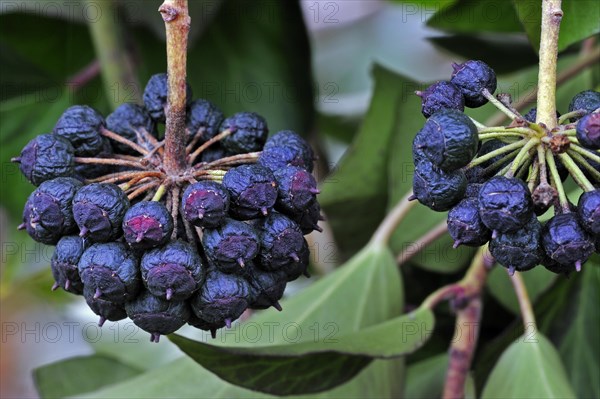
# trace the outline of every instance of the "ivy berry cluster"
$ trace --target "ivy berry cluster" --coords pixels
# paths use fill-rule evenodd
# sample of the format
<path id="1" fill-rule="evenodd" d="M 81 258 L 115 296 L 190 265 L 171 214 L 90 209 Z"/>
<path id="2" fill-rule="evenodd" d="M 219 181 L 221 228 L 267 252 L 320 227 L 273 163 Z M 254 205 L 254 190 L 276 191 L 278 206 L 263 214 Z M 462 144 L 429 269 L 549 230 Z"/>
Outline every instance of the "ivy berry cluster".
<path id="1" fill-rule="evenodd" d="M 185 169 L 176 173 L 166 169 L 164 140 L 159 140 L 159 125 L 164 124 L 167 101 L 167 74 L 156 74 L 148 81 L 143 94 L 144 105 L 122 104 L 106 118 L 91 107 L 78 105 L 65 110 L 51 133 L 39 135 L 29 142 L 15 160 L 26 178 L 37 187 L 29 197 L 24 207 L 22 228 L 37 242 L 56 246 L 51 262 L 54 286 L 84 297 L 91 310 L 100 316 L 100 326 L 107 320 L 116 321 L 128 317 L 138 326 L 151 334 L 151 340 L 157 342 L 162 335 L 174 332 L 186 323 L 214 334 L 217 329 L 230 325 L 247 309 L 280 308 L 279 301 L 288 282 L 308 274 L 309 250 L 305 235 L 319 229 L 318 223 L 321 219 L 317 183 L 312 175 L 314 152 L 304 139 L 292 131 L 280 131 L 269 138 L 267 122 L 257 113 L 241 112 L 227 118 L 213 103 L 202 99 L 192 100 L 192 91 L 188 84 L 187 95 Z"/>
<path id="2" fill-rule="evenodd" d="M 412 149 L 415 168 L 412 197 L 436 212 L 448 211 L 447 225 L 455 247 L 462 245 L 478 247 L 489 242 L 489 250 L 496 260 L 512 272 L 529 270 L 540 264 L 552 272 L 564 274 L 579 270 L 591 254 L 600 250 L 600 93 L 592 90 L 583 91 L 573 98 L 565 115 L 557 115 L 556 127 L 550 128 L 541 121 L 536 121 L 537 111 L 534 107 L 523 117 L 512 105 L 508 94 L 493 95 L 497 87 L 496 73 L 485 62 L 470 60 L 462 64 L 455 64 L 450 81 L 437 82 L 421 92 L 415 93 L 422 99 L 422 113 L 427 119 L 423 127 L 415 136 Z M 464 114 L 465 108 L 478 108 L 490 102 L 513 120 L 509 126 L 487 127 Z M 563 183 L 569 176 L 584 190 L 575 206 L 568 200 Z M 546 213 L 552 207 L 554 215 L 543 224 L 538 218 Z"/>

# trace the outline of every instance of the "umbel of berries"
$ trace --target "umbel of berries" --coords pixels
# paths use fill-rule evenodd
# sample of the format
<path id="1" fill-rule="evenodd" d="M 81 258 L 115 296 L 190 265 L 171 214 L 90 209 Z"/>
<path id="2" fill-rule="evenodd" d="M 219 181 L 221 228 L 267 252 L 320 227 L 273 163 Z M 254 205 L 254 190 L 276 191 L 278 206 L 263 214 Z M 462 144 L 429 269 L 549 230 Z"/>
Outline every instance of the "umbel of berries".
<path id="1" fill-rule="evenodd" d="M 293 131 L 283 130 L 268 137 L 267 121 L 255 112 L 242 112 L 226 117 L 216 104 L 203 99 L 193 99 L 189 84 L 186 94 L 185 128 L 178 131 L 186 147 L 178 158 L 168 154 L 169 138 L 159 135 L 163 124 L 169 136 L 169 92 L 167 74 L 152 75 L 144 90 L 143 104 L 123 103 L 106 117 L 90 106 L 78 105 L 68 108 L 59 118 L 52 133 L 39 135 L 30 141 L 14 161 L 19 162 L 22 173 L 35 187 L 24 207 L 22 228 L 37 242 L 57 246 L 49 263 L 54 282 L 52 289 L 83 296 L 91 311 L 99 317 L 99 325 L 128 317 L 138 326 L 151 334 L 151 341 L 158 342 L 160 335 L 173 333 L 186 323 L 215 335 L 217 329 L 230 325 L 247 309 L 282 308 L 279 304 L 288 282 L 308 274 L 310 251 L 304 235 L 321 230 L 318 224 L 322 219 L 316 181 L 312 175 L 314 154 L 306 140 Z"/>
<path id="2" fill-rule="evenodd" d="M 597 151 L 600 147 L 600 93 L 590 89 L 575 95 L 564 118 L 559 112 L 543 117 L 550 120 L 539 121 L 538 107 L 533 107 L 523 117 L 511 103 L 510 95 L 501 93 L 494 97 L 497 82 L 494 70 L 482 61 L 471 60 L 454 66 L 450 81 L 441 81 L 416 94 L 421 98 L 423 116 L 427 118 L 422 129 L 414 137 L 412 149 L 415 168 L 412 197 L 436 212 L 448 211 L 447 226 L 455 245 L 480 246 L 489 242 L 489 249 L 496 261 L 507 268 L 510 273 L 527 271 L 541 264 L 552 272 L 563 274 L 579 270 L 593 252 L 598 250 L 600 239 L 600 165 Z M 464 109 L 480 107 L 490 102 L 513 120 L 509 126 L 485 126 L 463 113 Z M 570 203 L 563 184 L 570 176 L 583 190 L 576 207 Z M 555 214 L 543 225 L 536 217 L 545 213 L 552 208 Z"/>

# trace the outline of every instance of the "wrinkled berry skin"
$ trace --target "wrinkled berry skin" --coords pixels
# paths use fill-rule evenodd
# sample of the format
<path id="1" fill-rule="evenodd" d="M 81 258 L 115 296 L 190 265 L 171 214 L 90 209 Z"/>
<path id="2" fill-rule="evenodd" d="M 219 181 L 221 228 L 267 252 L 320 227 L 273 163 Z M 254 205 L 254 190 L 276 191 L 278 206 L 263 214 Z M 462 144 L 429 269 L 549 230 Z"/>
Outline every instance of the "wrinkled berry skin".
<path id="1" fill-rule="evenodd" d="M 125 244 L 114 242 L 108 243 L 94 244 L 85 250 L 78 264 L 78 270 L 85 287 L 90 287 L 94 289 L 97 297 L 117 303 L 122 303 L 133 299 L 138 293 L 142 285 L 139 273 L 139 260 L 135 254 L 127 248 Z"/>
<path id="2" fill-rule="evenodd" d="M 317 188 L 317 183 L 314 177 L 307 170 L 297 167 L 290 166 L 279 169 L 273 173 L 278 186 L 278 196 L 276 202 L 276 209 L 291 213 L 300 213 L 316 200 L 316 194 L 320 192 Z"/>
<path id="3" fill-rule="evenodd" d="M 125 213 L 129 207 L 129 200 L 122 190 L 117 186 L 113 184 L 99 183 L 94 183 L 85 186 L 80 189 L 75 196 L 73 202 L 73 210 L 74 218 L 81 231 L 82 236 L 89 239 L 94 242 L 105 242 L 115 240 L 121 233 L 121 226 Z"/>
<path id="4" fill-rule="evenodd" d="M 209 163 L 231 155 L 218 143 L 213 144 L 202 152 L 195 163 L 202 162 Z"/>
<path id="5" fill-rule="evenodd" d="M 83 105 L 75 105 L 66 109 L 57 122 L 53 130 L 53 133 L 64 138 L 70 142 L 75 150 L 75 156 L 93 156 L 101 151 L 103 146 L 103 136 L 101 136 L 100 131 L 105 125 L 104 119 L 100 113 L 89 106 Z"/>
<path id="6" fill-rule="evenodd" d="M 489 246 L 490 252 L 499 263 L 510 270 L 523 271 L 529 270 L 540 264 L 543 258 L 543 250 L 541 246 L 541 234 L 542 226 L 535 216 L 532 216 L 529 222 L 522 228 L 513 232 L 503 233 L 499 233 L 496 238 L 491 240 Z"/>
<path id="7" fill-rule="evenodd" d="M 576 126 L 576 136 L 582 146 L 591 149 L 600 149 L 600 113 L 592 113 L 582 117 L 579 121 Z"/>
<path id="8" fill-rule="evenodd" d="M 226 326 L 225 321 L 220 324 L 215 323 L 211 323 L 201 318 L 197 317 L 193 311 L 191 311 L 190 316 L 187 322 L 190 326 L 206 331 L 210 331 L 213 339 L 216 338 L 216 330 Z"/>
<path id="9" fill-rule="evenodd" d="M 259 114 L 248 112 L 240 112 L 224 120 L 219 131 L 231 130 L 231 134 L 222 140 L 222 144 L 225 149 L 234 154 L 238 154 L 259 151 L 264 147 L 268 134 L 268 129 L 266 121 Z"/>
<path id="10" fill-rule="evenodd" d="M 414 194 L 420 203 L 435 211 L 447 211 L 459 202 L 463 198 L 467 184 L 466 177 L 461 170 L 448 173 L 440 170 L 427 159 L 423 158 L 416 162 L 415 171 L 413 178 L 413 190 Z"/>
<path id="11" fill-rule="evenodd" d="M 292 260 L 286 264 L 280 267 L 279 270 L 285 273 L 287 277 L 287 282 L 293 281 L 300 277 L 301 275 L 305 275 L 306 277 L 310 277 L 307 270 L 309 265 L 310 259 L 310 250 L 306 240 L 304 238 L 302 246 L 300 250 L 297 254 L 298 256 L 298 260 Z M 258 263 L 259 268 L 262 267 Z"/>
<path id="12" fill-rule="evenodd" d="M 212 263 L 220 270 L 225 273 L 237 273 L 241 272 L 244 265 L 253 259 L 258 255 L 260 248 L 260 240 L 257 232 L 253 227 L 245 223 L 231 219 L 227 219 L 223 225 L 213 229 L 205 229 L 202 241 L 207 256 Z"/>
<path id="13" fill-rule="evenodd" d="M 571 112 L 579 110 L 583 110 L 587 114 L 591 113 L 598 108 L 600 108 L 600 92 L 592 90 L 587 90 L 579 93 L 574 96 L 569 105 L 568 111 Z"/>
<path id="14" fill-rule="evenodd" d="M 274 207 L 277 198 L 278 192 L 277 184 L 274 175 L 268 169 L 256 164 L 243 165 L 230 169 L 224 176 L 222 184 L 229 191 L 230 197 L 230 214 L 237 219 L 246 220 L 264 216 Z"/>
<path id="15" fill-rule="evenodd" d="M 86 244 L 82 238 L 77 236 L 64 236 L 58 242 L 51 259 L 51 270 L 57 287 L 59 286 L 68 292 L 79 295 L 83 294 L 84 287 L 78 272 L 78 264 L 81 257 L 86 248 Z"/>
<path id="16" fill-rule="evenodd" d="M 190 302 L 191 308 L 196 317 L 206 321 L 208 323 L 216 325 L 226 325 L 237 319 L 249 307 L 251 288 L 249 283 L 242 275 L 229 274 L 225 274 L 217 270 L 211 270 L 208 274 L 205 283 L 197 294 L 193 296 Z"/>
<path id="17" fill-rule="evenodd" d="M 198 99 L 192 102 L 186 115 L 186 127 L 187 127 L 190 141 L 195 136 L 199 134 L 201 136 L 200 143 L 204 143 L 218 134 L 221 125 L 225 118 L 223 112 L 214 104 L 207 100 L 202 99 Z"/>
<path id="18" fill-rule="evenodd" d="M 143 100 L 145 107 L 152 118 L 157 122 L 164 123 L 165 121 L 165 107 L 167 103 L 168 77 L 166 73 L 160 73 L 152 76 L 148 81 L 144 90 L 143 96 Z M 191 102 L 193 97 L 192 90 L 189 84 L 186 81 L 186 103 L 188 106 Z"/>
<path id="19" fill-rule="evenodd" d="M 72 201 L 77 191 L 82 187 L 82 183 L 73 178 L 66 177 L 63 177 L 43 182 L 29 197 L 24 208 L 23 219 L 27 231 L 32 238 L 37 241 L 49 245 L 55 245 L 63 235 L 74 233 L 77 228 L 73 217 L 72 208 Z"/>
<path id="20" fill-rule="evenodd" d="M 448 230 L 455 243 L 454 246 L 463 245 L 477 247 L 482 245 L 489 241 L 491 237 L 491 232 L 483 223 L 479 215 L 478 199 L 475 197 L 467 197 L 460 202 L 449 211 L 447 220 Z"/>
<path id="21" fill-rule="evenodd" d="M 106 320 L 113 321 L 118 321 L 126 318 L 127 316 L 124 306 L 101 298 L 95 298 L 95 290 L 91 287 L 85 287 L 82 291 L 88 307 L 97 315 L 101 317 L 97 325 L 102 326 Z"/>
<path id="22" fill-rule="evenodd" d="M 82 181 L 86 179 L 93 179 L 105 175 L 109 173 L 119 171 L 112 166 L 114 165 L 100 164 L 75 163 L 74 172 L 74 176 Z M 100 158 L 112 158 L 114 155 L 113 148 L 109 140 L 103 137 L 103 146 L 100 152 L 92 156 Z"/>
<path id="23" fill-rule="evenodd" d="M 504 233 L 519 229 L 525 225 L 530 219 L 533 212 L 533 206 L 530 193 L 526 184 L 521 180 L 514 178 L 509 178 L 502 176 L 495 176 L 482 185 L 479 195 L 479 213 L 482 221 L 489 229 Z"/>
<path id="24" fill-rule="evenodd" d="M 144 146 L 144 142 L 139 142 L 137 130 L 145 129 L 150 134 L 154 133 L 155 127 L 154 122 L 145 108 L 139 105 L 131 103 L 124 103 L 115 109 L 106 119 L 107 129 L 133 142 Z M 137 152 L 128 146 L 113 140 L 112 145 L 116 152 L 124 154 L 137 154 Z"/>
<path id="25" fill-rule="evenodd" d="M 277 133 L 269 138 L 265 144 L 263 151 L 258 162 L 273 172 L 286 166 L 297 166 L 312 172 L 315 157 L 311 147 L 302 137 L 293 131 L 285 130 Z"/>
<path id="26" fill-rule="evenodd" d="M 140 295 L 133 300 L 126 303 L 125 308 L 128 317 L 139 327 L 152 335 L 151 341 L 158 342 L 160 335 L 166 335 L 174 332 L 183 326 L 188 320 L 190 316 L 190 308 L 186 302 L 178 301 L 168 301 L 153 295 L 148 291 L 143 291 Z"/>
<path id="27" fill-rule="evenodd" d="M 593 190 L 595 191 L 585 192 L 580 196 L 577 207 L 577 214 L 580 223 L 583 228 L 593 235 L 600 235 L 600 190 Z"/>
<path id="28" fill-rule="evenodd" d="M 126 212 L 123 218 L 122 228 L 124 238 L 131 247 L 135 249 L 148 249 L 163 245 L 169 241 L 173 230 L 173 219 L 166 207 L 162 203 L 155 201 L 142 201 L 130 207 Z"/>
<path id="29" fill-rule="evenodd" d="M 144 283 L 148 290 L 154 295 L 169 300 L 180 301 L 188 298 L 199 288 L 203 281 L 205 276 L 205 268 L 195 248 L 190 244 L 184 241 L 176 240 L 169 243 L 162 247 L 146 252 L 141 259 L 141 272 Z"/>
<path id="30" fill-rule="evenodd" d="M 480 157 L 503 147 L 507 145 L 507 144 L 497 139 L 493 139 L 484 142 L 478 152 L 477 156 Z M 503 153 L 481 163 L 480 165 L 482 168 L 486 168 L 501 160 L 504 157 L 510 153 Z M 499 165 L 497 169 L 500 169 L 508 164 L 511 161 L 509 160 Z"/>
<path id="31" fill-rule="evenodd" d="M 476 155 L 479 143 L 477 129 L 470 119 L 464 114 L 456 110 L 446 109 L 436 113 L 427 120 L 423 128 L 416 136 L 414 140 L 413 147 L 422 151 L 427 158 L 435 165 L 446 172 L 450 172 L 466 166 L 473 158 Z"/>
<path id="32" fill-rule="evenodd" d="M 454 70 L 451 78 L 451 82 L 460 88 L 465 98 L 465 106 L 472 108 L 476 108 L 485 105 L 488 101 L 481 93 L 485 88 L 492 94 L 495 92 L 497 85 L 496 75 L 492 68 L 482 61 L 474 60 L 470 60 L 460 65 L 454 64 Z"/>
<path id="33" fill-rule="evenodd" d="M 278 302 L 283 296 L 287 283 L 287 276 L 285 272 L 281 271 L 276 271 L 268 272 L 259 269 L 250 264 L 247 271 L 246 277 L 250 284 L 251 290 L 250 297 L 252 297 L 248 308 L 255 309 L 266 309 L 273 306 L 279 310 L 282 310 Z"/>
<path id="34" fill-rule="evenodd" d="M 459 87 L 452 83 L 447 81 L 442 81 L 435 83 L 422 92 L 418 93 L 419 97 L 421 97 L 422 103 L 421 113 L 427 118 L 428 118 L 436 112 L 445 109 L 453 109 L 462 112 L 464 111 L 465 102 L 464 97 Z"/>
<path id="35" fill-rule="evenodd" d="M 74 149 L 70 142 L 62 137 L 51 134 L 42 134 L 31 140 L 23 149 L 19 159 L 21 172 L 33 185 L 37 186 L 45 181 L 53 179 L 57 177 L 66 177 L 74 175 Z"/>
<path id="36" fill-rule="evenodd" d="M 320 205 L 317 201 L 313 201 L 307 208 L 302 211 L 297 213 L 293 213 L 282 211 L 282 213 L 286 215 L 296 223 L 297 223 L 301 230 L 304 235 L 309 234 L 314 231 L 323 232 L 322 228 L 318 226 L 318 222 L 324 218 L 321 215 L 321 209 Z"/>
<path id="37" fill-rule="evenodd" d="M 216 228 L 224 222 L 228 214 L 230 200 L 228 190 L 221 184 L 215 182 L 205 181 L 190 184 L 183 193 L 181 207 L 182 213 L 186 220 L 196 226 L 206 228 Z"/>
<path id="38" fill-rule="evenodd" d="M 547 256 L 554 261 L 564 266 L 571 267 L 571 272 L 582 265 L 594 251 L 594 243 L 591 235 L 583 229 L 574 213 L 557 214 L 546 223 L 542 231 L 542 244 Z"/>
<path id="39" fill-rule="evenodd" d="M 297 224 L 287 217 L 278 213 L 274 212 L 266 218 L 258 222 L 256 226 L 260 236 L 260 248 L 259 261 L 257 266 L 265 270 L 270 271 L 277 270 L 291 262 L 300 262 L 299 255 L 304 244 L 304 239 L 301 231 Z"/>

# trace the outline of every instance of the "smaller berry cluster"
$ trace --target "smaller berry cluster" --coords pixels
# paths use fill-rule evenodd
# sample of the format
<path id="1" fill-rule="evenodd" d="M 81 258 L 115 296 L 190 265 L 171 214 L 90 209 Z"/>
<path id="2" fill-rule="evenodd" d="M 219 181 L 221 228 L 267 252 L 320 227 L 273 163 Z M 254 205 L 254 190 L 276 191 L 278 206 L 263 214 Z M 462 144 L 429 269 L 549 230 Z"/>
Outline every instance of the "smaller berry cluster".
<path id="1" fill-rule="evenodd" d="M 282 131 L 268 138 L 267 122 L 256 113 L 242 112 L 226 118 L 214 104 L 202 99 L 188 101 L 186 135 L 186 169 L 175 171 L 166 170 L 164 142 L 160 140 L 157 127 L 165 122 L 165 108 L 167 104 L 167 75 L 158 73 L 150 79 L 144 91 L 144 106 L 124 103 L 106 118 L 89 106 L 72 106 L 64 112 L 51 133 L 39 135 L 27 144 L 18 158 L 23 175 L 37 187 L 25 203 L 22 226 L 35 241 L 56 246 L 51 262 L 54 286 L 84 297 L 92 311 L 100 316 L 100 326 L 106 320 L 117 321 L 129 316 L 137 325 L 150 333 L 153 341 L 158 342 L 160 335 L 172 333 L 186 323 L 214 334 L 218 328 L 228 326 L 247 309 L 281 308 L 279 303 L 288 282 L 308 274 L 309 250 L 305 235 L 320 229 L 317 223 L 321 219 L 317 185 L 312 173 L 314 153 L 305 140 L 292 131 Z M 187 99 L 191 99 L 192 92 L 188 85 Z"/>
<path id="2" fill-rule="evenodd" d="M 495 72 L 482 61 L 472 60 L 455 66 L 451 80 L 439 82 L 416 94 L 422 98 L 422 114 L 428 119 L 413 140 L 413 157 L 415 168 L 413 180 L 413 198 L 435 211 L 448 211 L 447 226 L 455 245 L 480 246 L 489 242 L 489 250 L 496 260 L 512 272 L 529 270 L 540 264 L 556 274 L 578 271 L 591 254 L 600 250 L 600 120 L 600 93 L 590 90 L 579 93 L 573 99 L 566 115 L 557 114 L 557 126 L 550 129 L 538 120 L 536 107 L 522 117 L 512 106 L 509 95 L 500 94 L 494 98 L 497 82 Z M 483 106 L 490 101 L 513 120 L 510 126 L 486 127 L 463 113 L 465 109 Z M 562 184 L 570 175 L 584 191 L 576 206 L 568 201 Z M 537 219 L 553 206 L 555 215 L 543 224 Z"/>

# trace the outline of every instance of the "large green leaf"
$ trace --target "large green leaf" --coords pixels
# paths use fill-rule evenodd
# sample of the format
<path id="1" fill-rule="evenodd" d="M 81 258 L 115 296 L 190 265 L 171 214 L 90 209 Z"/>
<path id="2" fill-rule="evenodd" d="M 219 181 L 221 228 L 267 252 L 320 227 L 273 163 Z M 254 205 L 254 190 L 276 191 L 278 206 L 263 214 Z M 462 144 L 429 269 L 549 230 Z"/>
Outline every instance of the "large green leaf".
<path id="1" fill-rule="evenodd" d="M 379 66 L 374 68 L 375 89 L 370 107 L 361 128 L 350 147 L 332 174 L 324 183 L 319 200 L 326 213 L 340 249 L 342 258 L 347 258 L 365 244 L 384 216 L 387 203 L 388 175 L 386 168 L 389 152 L 391 138 L 397 130 L 398 110 L 409 81 Z"/>
<path id="2" fill-rule="evenodd" d="M 435 14 L 428 22 L 429 26 L 450 31 L 466 33 L 493 32 L 521 32 L 523 29 L 511 1 L 485 0 L 460 0 L 451 6 L 443 9 Z"/>
<path id="3" fill-rule="evenodd" d="M 448 364 L 448 355 L 445 353 L 418 362 L 413 364 L 407 368 L 404 397 L 414 399 L 423 399 L 438 398 L 442 396 L 443 386 Z"/>
<path id="4" fill-rule="evenodd" d="M 564 367 L 556 350 L 550 341 L 540 333 L 534 331 L 532 334 L 528 333 L 510 346 L 503 354 L 494 368 L 483 390 L 482 398 L 575 398 L 576 396 L 571 387 Z"/>
<path id="5" fill-rule="evenodd" d="M 570 45 L 599 32 L 600 32 L 600 24 L 598 24 L 598 19 L 600 15 L 600 3 L 595 0 L 563 0 L 561 5 L 564 15 L 561 23 L 559 41 L 559 51 L 566 49 Z M 533 48 L 538 52 L 541 33 L 541 8 L 542 0 L 513 0 L 518 16 L 525 29 Z"/>
<path id="6" fill-rule="evenodd" d="M 109 357 L 98 355 L 93 355 L 85 357 L 74 357 L 35 369 L 33 373 L 34 382 L 41 398 L 62 398 L 90 392 L 104 386 L 118 383 L 134 377 L 140 374 L 141 370 L 129 366 Z"/>

